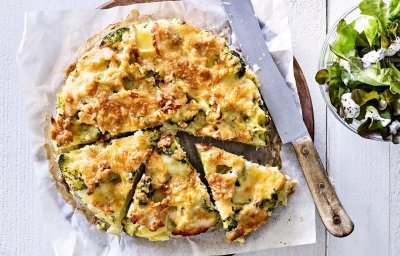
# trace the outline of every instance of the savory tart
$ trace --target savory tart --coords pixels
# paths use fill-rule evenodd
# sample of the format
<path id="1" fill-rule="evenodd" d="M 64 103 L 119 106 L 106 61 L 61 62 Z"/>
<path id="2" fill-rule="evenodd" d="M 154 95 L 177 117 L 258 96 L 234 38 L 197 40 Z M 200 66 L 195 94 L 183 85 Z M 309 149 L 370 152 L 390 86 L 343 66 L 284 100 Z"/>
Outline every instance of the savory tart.
<path id="1" fill-rule="evenodd" d="M 175 139 L 169 135 L 162 136 L 158 144 L 157 150 L 153 152 L 146 162 L 146 166 L 145 171 L 137 186 L 133 197 L 133 201 L 129 209 L 125 223 L 125 230 L 129 235 L 134 236 L 144 237 L 150 240 L 166 240 L 173 236 L 190 236 L 205 232 L 216 224 L 218 220 L 218 216 L 211 202 L 205 186 L 201 183 L 197 173 L 186 161 L 185 154 Z"/>
<path id="2" fill-rule="evenodd" d="M 196 145 L 201 158 L 208 183 L 212 191 L 216 206 L 221 218 L 228 242 L 236 241 L 240 242 L 244 242 L 244 237 L 265 223 L 272 212 L 272 210 L 281 204 L 286 205 L 288 195 L 293 192 L 293 186 L 297 182 L 281 172 L 278 168 L 269 166 L 262 166 L 245 160 L 241 157 L 211 146 L 200 144 Z"/>
<path id="3" fill-rule="evenodd" d="M 108 232 L 118 232 L 122 228 L 121 223 L 126 211 L 127 205 L 130 199 L 134 183 L 138 178 L 140 165 L 145 161 L 152 151 L 152 147 L 156 134 L 152 132 L 144 132 L 138 131 L 134 135 L 123 138 L 112 140 L 108 146 L 106 143 L 99 143 L 95 145 L 91 145 L 60 155 L 58 161 L 61 172 L 71 193 L 80 199 L 91 211 L 95 213 L 96 217 L 104 221 L 103 227 L 107 228 Z"/>
<path id="4" fill-rule="evenodd" d="M 82 49 L 77 62 L 68 68 L 64 85 L 57 96 L 56 111 L 49 124 L 50 128 L 48 132 L 51 142 L 47 146 L 50 163 L 50 170 L 64 199 L 78 208 L 93 222 L 98 221 L 99 227 L 111 233 L 118 233 L 122 230 L 132 236 L 144 237 L 153 240 L 166 240 L 170 237 L 189 236 L 205 232 L 222 220 L 229 241 L 240 240 L 247 234 L 264 223 L 274 207 L 280 203 L 285 204 L 287 194 L 291 192 L 294 182 L 273 167 L 251 164 L 241 157 L 218 150 L 199 147 L 206 169 L 208 181 L 216 200 L 216 207 L 212 202 L 206 186 L 201 182 L 197 172 L 188 162 L 185 154 L 175 136 L 177 131 L 184 131 L 196 136 L 207 136 L 223 141 L 235 141 L 262 147 L 270 163 L 280 164 L 279 152 L 280 141 L 258 91 L 259 83 L 257 77 L 247 66 L 238 53 L 228 47 L 226 39 L 177 19 L 156 21 L 149 19 L 139 21 L 137 12 L 132 12 L 127 19 L 108 27 L 89 40 Z M 215 152 L 222 156 L 217 159 L 212 158 Z M 59 170 L 55 168 L 57 158 Z"/>
<path id="5" fill-rule="evenodd" d="M 68 69 L 65 84 L 57 97 L 56 114 L 52 121 L 51 137 L 59 151 L 68 151 L 83 145 L 97 141 L 100 137 L 113 137 L 130 132 L 162 126 L 167 126 L 171 129 L 184 130 L 196 135 L 204 135 L 223 140 L 233 140 L 264 147 L 268 141 L 269 119 L 267 111 L 262 108 L 263 103 L 258 90 L 259 83 L 255 75 L 245 64 L 238 53 L 227 47 L 225 39 L 176 19 L 140 22 L 130 19 L 111 27 L 112 31 L 79 57 L 78 61 Z"/>

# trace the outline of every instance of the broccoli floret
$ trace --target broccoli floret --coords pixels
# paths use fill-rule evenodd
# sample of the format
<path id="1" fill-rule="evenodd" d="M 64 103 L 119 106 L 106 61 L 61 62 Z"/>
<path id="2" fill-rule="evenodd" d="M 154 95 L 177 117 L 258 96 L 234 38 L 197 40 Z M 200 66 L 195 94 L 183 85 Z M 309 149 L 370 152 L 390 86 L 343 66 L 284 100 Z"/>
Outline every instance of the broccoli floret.
<path id="1" fill-rule="evenodd" d="M 267 199 L 262 201 L 260 205 L 262 208 L 268 211 L 270 211 L 277 207 L 277 206 L 279 203 L 278 198 L 278 194 L 274 193 L 273 195 L 272 193 L 271 199 Z"/>
<path id="2" fill-rule="evenodd" d="M 125 77 L 123 78 L 124 88 L 126 90 L 132 90 L 130 89 L 134 88 L 135 84 L 134 78 L 132 77 Z"/>
<path id="3" fill-rule="evenodd" d="M 138 191 L 137 192 L 137 196 L 136 196 L 140 205 L 147 205 L 154 193 L 154 190 L 152 184 L 152 180 L 150 176 L 144 176 L 142 180 L 139 183 L 137 187 Z"/>
<path id="4" fill-rule="evenodd" d="M 62 174 L 64 178 L 70 189 L 74 191 L 86 189 L 87 188 L 83 180 L 82 174 L 75 170 L 71 168 L 69 168 L 69 163 L 68 158 L 65 154 L 61 154 L 58 160 L 58 164 Z"/>
<path id="5" fill-rule="evenodd" d="M 65 93 L 60 93 L 58 94 L 57 95 L 56 109 L 61 113 L 64 113 L 64 109 L 66 102 L 66 97 Z"/>
<path id="6" fill-rule="evenodd" d="M 154 83 L 157 87 L 160 83 L 164 83 L 164 81 L 162 77 L 161 77 L 159 72 L 155 70 L 151 69 L 145 72 L 145 77 L 148 78 L 152 78 L 154 79 Z"/>
<path id="7" fill-rule="evenodd" d="M 238 79 L 242 78 L 245 75 L 246 71 L 246 65 L 244 61 L 241 57 L 240 54 L 235 51 L 230 49 L 229 53 L 230 52 L 231 54 L 239 59 L 238 65 L 239 63 L 239 68 L 235 75 Z"/>
<path id="8" fill-rule="evenodd" d="M 215 212 L 216 210 L 214 206 L 211 202 L 210 200 L 202 199 L 201 202 L 202 209 L 203 207 L 206 211 L 207 209 L 207 212 L 212 213 L 210 212 Z"/>
<path id="9" fill-rule="evenodd" d="M 125 32 L 129 31 L 129 28 L 119 28 L 121 29 L 117 29 L 117 30 L 110 33 L 104 37 L 100 44 L 101 47 L 113 47 L 115 43 L 123 41 L 122 40 L 122 36 Z"/>
<path id="10" fill-rule="evenodd" d="M 231 214 L 227 219 L 223 220 L 223 227 L 225 231 L 230 231 L 236 228 L 238 224 L 237 220 L 235 216 L 236 215 Z"/>

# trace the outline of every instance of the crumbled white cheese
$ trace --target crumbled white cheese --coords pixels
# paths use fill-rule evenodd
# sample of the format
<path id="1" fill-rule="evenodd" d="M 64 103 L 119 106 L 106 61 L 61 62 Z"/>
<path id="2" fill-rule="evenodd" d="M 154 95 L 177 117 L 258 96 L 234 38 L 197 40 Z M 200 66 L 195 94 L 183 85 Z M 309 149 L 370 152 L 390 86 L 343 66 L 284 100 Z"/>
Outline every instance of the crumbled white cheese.
<path id="1" fill-rule="evenodd" d="M 255 73 L 259 71 L 260 70 L 262 69 L 256 64 L 253 65 L 253 70 Z"/>
<path id="2" fill-rule="evenodd" d="M 360 112 L 360 106 L 353 101 L 351 97 L 351 93 L 346 93 L 341 96 L 341 100 L 342 108 L 344 112 L 344 117 L 347 118 L 356 118 L 359 116 Z"/>
<path id="3" fill-rule="evenodd" d="M 375 63 L 381 60 L 385 57 L 385 49 L 380 49 L 377 51 L 371 51 L 363 56 L 361 60 L 362 60 L 363 64 L 363 67 L 366 68 L 370 67 L 372 63 Z"/>
<path id="4" fill-rule="evenodd" d="M 389 126 L 389 129 L 391 134 L 396 134 L 397 132 L 400 128 L 400 122 L 397 120 L 393 121 Z"/>
<path id="5" fill-rule="evenodd" d="M 362 60 L 364 68 L 368 68 L 373 63 L 375 63 L 381 60 L 386 56 L 390 57 L 395 55 L 400 49 L 400 39 L 398 36 L 395 41 L 391 43 L 389 47 L 386 49 L 382 48 L 377 51 L 371 51 L 363 56 Z"/>
<path id="6" fill-rule="evenodd" d="M 400 49 L 400 39 L 398 36 L 395 41 L 396 42 L 390 43 L 392 44 L 388 47 L 389 48 L 385 50 L 385 56 L 390 56 L 388 57 L 395 55 Z"/>
<path id="7" fill-rule="evenodd" d="M 391 122 L 391 119 L 387 119 L 383 118 L 380 116 L 378 111 L 375 107 L 371 106 L 368 106 L 366 109 L 366 113 L 365 118 L 372 118 L 372 119 L 377 121 L 381 121 L 382 126 L 385 127 Z"/>

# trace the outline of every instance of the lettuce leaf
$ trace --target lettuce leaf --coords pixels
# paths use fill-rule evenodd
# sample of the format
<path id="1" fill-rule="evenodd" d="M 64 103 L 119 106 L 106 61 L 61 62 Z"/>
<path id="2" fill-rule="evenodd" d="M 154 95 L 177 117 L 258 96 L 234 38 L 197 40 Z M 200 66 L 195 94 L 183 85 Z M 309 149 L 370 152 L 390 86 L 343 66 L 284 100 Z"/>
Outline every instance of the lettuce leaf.
<path id="1" fill-rule="evenodd" d="M 389 70 L 387 73 L 387 78 L 390 84 L 390 88 L 391 92 L 398 94 L 400 94 L 400 72 L 393 63 L 389 63 Z"/>
<path id="2" fill-rule="evenodd" d="M 325 69 L 318 71 L 315 78 L 317 82 L 321 85 L 328 84 L 328 92 L 330 100 L 332 104 L 335 108 L 339 109 L 341 96 L 346 92 L 350 91 L 343 82 L 342 77 L 342 72 L 345 72 L 344 68 L 337 63 L 335 63 L 331 66 L 329 66 Z"/>
<path id="3" fill-rule="evenodd" d="M 364 0 L 359 4 L 359 8 L 362 14 L 370 16 L 375 17 L 378 23 L 380 33 L 384 36 L 386 36 L 386 29 L 388 24 L 387 11 L 387 5 L 381 0 Z"/>
<path id="4" fill-rule="evenodd" d="M 389 10 L 388 19 L 392 20 L 396 20 L 394 19 L 399 18 L 400 8 L 400 0 L 391 0 L 389 3 Z"/>
<path id="5" fill-rule="evenodd" d="M 379 46 L 379 26 L 378 21 L 374 18 L 372 18 L 368 20 L 368 25 L 364 30 L 364 32 L 368 41 L 370 46 L 372 47 L 377 46 Z"/>
<path id="6" fill-rule="evenodd" d="M 337 33 L 338 37 L 336 41 L 331 45 L 331 49 L 333 49 L 337 54 L 345 56 L 352 50 L 354 50 L 356 46 L 356 41 L 359 35 L 359 32 L 354 28 L 355 26 L 355 21 L 349 24 L 348 25 L 344 19 L 343 19 L 339 21 L 337 28 Z"/>
<path id="7" fill-rule="evenodd" d="M 360 106 L 362 106 L 366 104 L 368 102 L 372 100 L 380 100 L 380 96 L 377 91 L 373 91 L 367 92 L 361 89 L 356 89 L 351 92 L 351 97 L 356 104 Z"/>

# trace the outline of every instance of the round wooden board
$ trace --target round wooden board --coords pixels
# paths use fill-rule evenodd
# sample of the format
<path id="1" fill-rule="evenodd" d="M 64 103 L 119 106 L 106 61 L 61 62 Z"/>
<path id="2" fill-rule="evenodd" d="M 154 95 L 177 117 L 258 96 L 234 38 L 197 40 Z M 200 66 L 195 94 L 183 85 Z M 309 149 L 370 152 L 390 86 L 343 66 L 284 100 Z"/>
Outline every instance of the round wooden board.
<path id="1" fill-rule="evenodd" d="M 294 74 L 299 97 L 304 121 L 307 128 L 310 134 L 311 138 L 314 138 L 314 118 L 312 102 L 308 87 L 308 85 L 300 66 L 296 59 L 294 57 Z M 161 0 L 112 0 L 98 7 L 100 9 L 106 9 L 118 6 L 122 6 L 131 4 L 136 3 L 141 3 L 163 1 Z"/>

